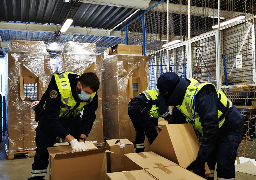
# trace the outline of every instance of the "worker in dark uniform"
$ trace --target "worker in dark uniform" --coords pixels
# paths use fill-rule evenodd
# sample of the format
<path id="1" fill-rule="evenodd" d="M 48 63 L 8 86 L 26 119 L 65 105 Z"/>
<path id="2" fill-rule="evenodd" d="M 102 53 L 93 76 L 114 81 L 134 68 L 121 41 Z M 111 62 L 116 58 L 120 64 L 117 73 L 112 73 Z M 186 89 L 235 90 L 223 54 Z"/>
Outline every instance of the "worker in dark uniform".
<path id="1" fill-rule="evenodd" d="M 158 134 L 155 127 L 156 126 L 158 125 L 158 119 L 160 116 L 168 120 L 170 117 L 168 106 L 166 106 L 164 100 L 159 101 L 158 103 L 157 96 L 158 98 L 158 93 L 156 89 L 152 89 L 154 90 L 147 90 L 140 94 L 134 98 L 129 102 L 128 111 L 128 113 L 135 129 L 136 133 L 136 138 L 135 142 L 136 146 L 136 153 L 143 152 L 144 152 L 144 145 L 145 135 L 146 135 L 150 144 L 154 143 L 153 142 L 156 138 Z"/>
<path id="2" fill-rule="evenodd" d="M 84 142 L 91 130 L 96 117 L 96 111 L 98 107 L 98 96 L 96 92 L 99 88 L 99 80 L 96 74 L 90 72 L 80 75 L 73 73 L 67 72 L 60 74 L 54 74 L 50 82 L 46 91 L 40 101 L 39 106 L 44 107 L 43 112 L 40 117 L 38 125 L 36 129 L 36 143 L 37 147 L 32 168 L 31 178 L 28 180 L 42 180 L 45 176 L 47 172 L 48 160 L 49 155 L 47 148 L 53 146 L 57 136 L 65 140 L 71 144 L 73 151 L 82 151 L 86 150 L 85 144 Z M 82 110 L 82 119 L 80 113 Z"/>
<path id="3" fill-rule="evenodd" d="M 174 73 L 168 72 L 161 75 L 158 80 L 157 85 L 159 92 L 159 99 L 165 99 L 166 105 L 174 106 L 169 123 L 169 124 L 192 123 L 196 130 L 203 134 L 202 141 L 197 158 L 186 169 L 191 170 L 196 174 L 203 177 L 205 176 L 205 162 L 207 162 L 212 174 L 208 178 L 208 180 L 214 180 L 214 173 L 216 162 L 217 164 L 217 175 L 219 180 L 235 179 L 235 160 L 238 147 L 242 139 L 243 129 L 243 119 L 240 113 L 232 103 L 225 95 L 222 91 L 217 91 L 214 85 L 210 83 L 200 83 L 194 79 L 181 79 Z"/>

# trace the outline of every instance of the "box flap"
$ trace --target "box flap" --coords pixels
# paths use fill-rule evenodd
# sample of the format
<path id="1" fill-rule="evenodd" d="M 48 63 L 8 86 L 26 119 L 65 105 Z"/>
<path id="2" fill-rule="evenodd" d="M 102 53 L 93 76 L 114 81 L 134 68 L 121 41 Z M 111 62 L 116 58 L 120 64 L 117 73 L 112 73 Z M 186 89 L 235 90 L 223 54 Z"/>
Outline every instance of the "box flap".
<path id="1" fill-rule="evenodd" d="M 119 146 L 117 142 L 117 144 L 114 143 L 119 139 L 111 139 L 112 140 L 107 140 L 107 144 L 110 146 Z M 133 143 L 127 139 L 120 139 L 125 145 L 133 145 Z"/>
<path id="2" fill-rule="evenodd" d="M 125 154 L 126 158 L 127 157 L 142 168 L 160 167 L 167 166 L 177 166 L 177 164 L 165 158 L 160 156 L 153 152 L 143 152 L 141 153 L 133 153 Z"/>
<path id="3" fill-rule="evenodd" d="M 137 170 L 135 171 L 119 172 L 111 173 L 107 173 L 107 180 L 154 180 L 154 178 L 146 172 L 143 170 Z"/>
<path id="4" fill-rule="evenodd" d="M 168 167 L 153 168 L 145 169 L 146 173 L 147 172 L 156 178 L 156 179 L 161 180 L 171 180 L 169 179 L 176 180 L 201 180 L 205 179 L 201 177 L 179 166 L 170 166 Z"/>
<path id="5" fill-rule="evenodd" d="M 48 149 L 49 155 L 53 157 L 55 159 L 61 159 L 72 158 L 76 157 L 85 156 L 93 154 L 105 152 L 106 149 L 105 148 L 99 149 L 93 149 L 85 151 L 79 152 L 72 152 L 72 147 L 70 146 L 59 146 L 57 147 L 49 147 Z"/>

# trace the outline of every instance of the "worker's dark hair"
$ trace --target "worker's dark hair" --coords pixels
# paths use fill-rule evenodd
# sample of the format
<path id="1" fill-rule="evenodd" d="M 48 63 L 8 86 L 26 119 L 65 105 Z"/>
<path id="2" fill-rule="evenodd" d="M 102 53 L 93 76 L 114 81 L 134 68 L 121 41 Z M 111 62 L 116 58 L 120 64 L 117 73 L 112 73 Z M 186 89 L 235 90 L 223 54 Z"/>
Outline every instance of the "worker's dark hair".
<path id="1" fill-rule="evenodd" d="M 95 92 L 99 89 L 100 83 L 98 78 L 96 74 L 92 72 L 88 72 L 83 74 L 79 77 L 78 81 L 82 84 L 82 87 L 86 87 L 88 86 Z"/>

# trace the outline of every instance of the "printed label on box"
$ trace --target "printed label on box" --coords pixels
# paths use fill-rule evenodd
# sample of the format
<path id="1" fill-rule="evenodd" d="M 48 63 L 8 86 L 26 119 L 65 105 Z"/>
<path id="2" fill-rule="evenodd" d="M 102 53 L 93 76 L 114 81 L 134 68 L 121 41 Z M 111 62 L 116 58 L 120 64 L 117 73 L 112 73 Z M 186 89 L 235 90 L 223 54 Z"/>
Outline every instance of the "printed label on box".
<path id="1" fill-rule="evenodd" d="M 236 68 L 242 68 L 242 55 L 237 55 L 236 58 Z"/>

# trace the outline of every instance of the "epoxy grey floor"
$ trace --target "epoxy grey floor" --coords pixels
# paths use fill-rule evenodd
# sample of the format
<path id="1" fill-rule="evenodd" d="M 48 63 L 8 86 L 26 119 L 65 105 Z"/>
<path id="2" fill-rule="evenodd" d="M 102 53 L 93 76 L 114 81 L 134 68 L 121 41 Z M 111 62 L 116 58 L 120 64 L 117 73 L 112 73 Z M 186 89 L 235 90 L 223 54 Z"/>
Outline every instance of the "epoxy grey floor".
<path id="1" fill-rule="evenodd" d="M 0 142 L 0 180 L 26 180 L 30 177 L 31 167 L 31 166 L 33 162 L 33 158 L 27 158 L 23 155 L 17 156 L 16 155 L 14 160 L 8 160 L 6 155 L 5 152 L 5 144 L 6 140 L 4 138 L 4 142 Z M 255 180 L 256 178 L 256 176 L 254 176 L 242 173 L 237 172 L 236 175 L 236 180 Z M 49 179 L 47 174 L 46 180 L 50 180 Z M 215 179 L 217 180 L 216 176 Z"/>

